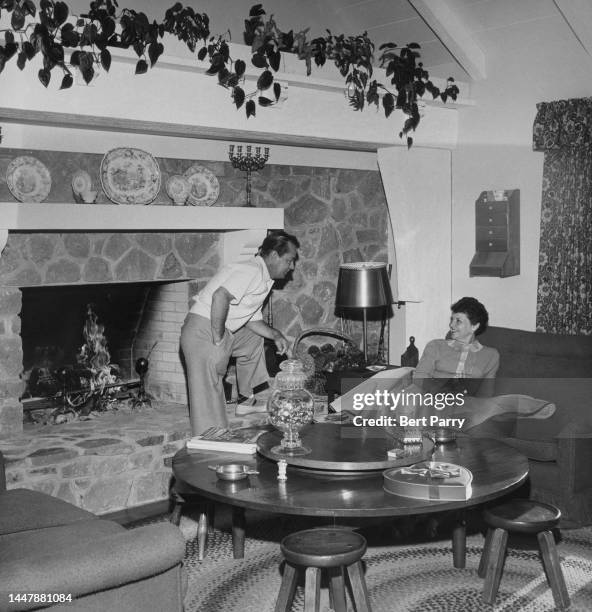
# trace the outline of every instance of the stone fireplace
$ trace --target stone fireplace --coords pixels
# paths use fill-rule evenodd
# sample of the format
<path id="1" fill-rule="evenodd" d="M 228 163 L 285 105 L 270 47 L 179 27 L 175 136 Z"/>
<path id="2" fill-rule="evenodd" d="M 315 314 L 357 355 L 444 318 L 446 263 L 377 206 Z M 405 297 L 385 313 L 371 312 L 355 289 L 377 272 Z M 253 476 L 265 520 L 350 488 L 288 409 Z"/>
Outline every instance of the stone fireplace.
<path id="1" fill-rule="evenodd" d="M 0 436 L 22 432 L 22 403 L 19 399 L 25 391 L 24 373 L 32 364 L 33 354 L 23 354 L 23 348 L 54 351 L 58 348 L 67 352 L 62 358 L 69 362 L 81 336 L 81 320 L 80 307 L 85 299 L 98 301 L 104 307 L 112 300 L 116 309 L 126 308 L 127 312 L 112 312 L 110 324 L 121 328 L 117 359 L 121 360 L 124 376 L 134 377 L 132 358 L 146 355 L 151 351 L 148 384 L 151 392 L 157 399 L 185 403 L 185 381 L 178 353 L 179 330 L 196 283 L 210 276 L 219 264 L 219 235 L 213 232 L 189 234 L 121 233 L 90 233 L 43 233 L 11 234 L 0 262 L 1 278 L 0 308 L 6 336 L 3 350 L 6 354 L 3 364 L 7 374 L 3 381 L 3 400 L 0 409 Z M 173 267 L 178 278 L 167 280 Z M 62 335 L 60 348 L 55 335 Z M 44 301 L 46 318 L 42 318 Z M 52 324 L 51 317 L 61 319 Z M 27 315 L 36 319 L 29 322 Z M 38 342 L 33 336 L 40 335 Z"/>
<path id="2" fill-rule="evenodd" d="M 334 311 L 334 294 L 339 264 L 345 261 L 386 261 L 386 203 L 378 171 L 269 165 L 253 179 L 254 208 L 239 208 L 244 199 L 244 178 L 227 163 L 203 162 L 221 179 L 220 203 L 213 207 L 172 207 L 163 192 L 151 206 L 115 206 L 100 199 L 96 205 L 73 204 L 68 171 L 84 166 L 96 178 L 100 155 L 3 149 L 0 153 L 0 172 L 14 155 L 33 154 L 44 162 L 56 179 L 47 203 L 23 204 L 13 202 L 4 184 L 0 185 L 0 448 L 6 457 L 8 486 L 38 489 L 100 513 L 167 498 L 171 458 L 190 434 L 185 396 L 185 379 L 178 352 L 179 330 L 192 294 L 209 279 L 222 262 L 253 254 L 268 228 L 284 227 L 301 241 L 300 262 L 289 286 L 273 293 L 274 324 L 292 340 L 311 327 L 337 327 L 340 323 Z M 117 415 L 32 430 L 23 426 L 23 375 L 22 315 L 29 290 L 70 292 L 80 288 L 129 288 L 134 285 L 151 288 L 142 310 L 146 315 L 136 331 L 127 362 L 150 352 L 149 393 L 159 398 L 158 409 L 135 416 Z M 193 160 L 160 159 L 163 176 L 182 172 Z M 350 333 L 355 338 L 361 337 L 361 326 L 354 321 Z"/>

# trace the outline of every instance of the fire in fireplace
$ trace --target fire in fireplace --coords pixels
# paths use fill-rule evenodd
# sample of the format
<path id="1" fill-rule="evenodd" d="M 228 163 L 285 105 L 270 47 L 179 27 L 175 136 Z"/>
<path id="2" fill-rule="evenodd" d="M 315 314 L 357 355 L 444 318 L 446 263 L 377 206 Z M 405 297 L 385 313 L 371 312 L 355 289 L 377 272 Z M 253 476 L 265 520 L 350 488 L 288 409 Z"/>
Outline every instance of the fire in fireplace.
<path id="1" fill-rule="evenodd" d="M 98 398 L 104 403 L 115 398 L 116 392 L 138 376 L 133 369 L 134 355 L 134 343 L 144 312 L 151 285 L 146 283 L 22 288 L 21 333 L 23 349 L 23 377 L 27 384 L 23 398 L 45 398 L 66 405 L 64 391 L 68 389 L 68 403 L 70 408 L 81 408 L 91 397 L 90 391 L 101 390 L 100 394 L 94 392 L 95 406 Z"/>

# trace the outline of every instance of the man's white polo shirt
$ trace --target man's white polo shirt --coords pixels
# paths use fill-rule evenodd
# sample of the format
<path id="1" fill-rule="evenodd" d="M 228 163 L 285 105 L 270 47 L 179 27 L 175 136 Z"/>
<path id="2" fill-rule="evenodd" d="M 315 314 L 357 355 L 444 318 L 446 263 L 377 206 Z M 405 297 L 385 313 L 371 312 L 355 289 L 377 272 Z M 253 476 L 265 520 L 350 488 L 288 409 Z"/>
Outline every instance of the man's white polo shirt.
<path id="1" fill-rule="evenodd" d="M 274 282 L 271 278 L 265 262 L 259 255 L 246 262 L 235 263 L 225 266 L 209 280 L 205 287 L 194 297 L 194 303 L 189 311 L 210 319 L 212 298 L 213 293 L 222 285 L 234 298 L 230 303 L 226 326 L 232 333 L 251 320 L 262 320 L 261 308 Z"/>

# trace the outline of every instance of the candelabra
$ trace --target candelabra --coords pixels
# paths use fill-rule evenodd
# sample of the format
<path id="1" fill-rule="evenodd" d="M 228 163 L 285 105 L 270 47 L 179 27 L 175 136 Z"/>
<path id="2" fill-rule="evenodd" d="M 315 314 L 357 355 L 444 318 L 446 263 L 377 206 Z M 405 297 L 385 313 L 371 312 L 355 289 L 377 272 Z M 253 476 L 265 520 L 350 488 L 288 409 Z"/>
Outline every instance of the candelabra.
<path id="1" fill-rule="evenodd" d="M 237 145 L 237 152 L 235 155 L 235 145 L 229 145 L 229 158 L 234 168 L 238 169 L 246 173 L 246 207 L 253 207 L 251 200 L 251 172 L 261 170 L 269 158 L 269 147 L 264 147 L 264 154 L 261 156 L 261 147 L 255 147 L 255 155 L 252 155 L 252 145 L 246 146 L 246 155 L 242 153 L 243 147 Z"/>

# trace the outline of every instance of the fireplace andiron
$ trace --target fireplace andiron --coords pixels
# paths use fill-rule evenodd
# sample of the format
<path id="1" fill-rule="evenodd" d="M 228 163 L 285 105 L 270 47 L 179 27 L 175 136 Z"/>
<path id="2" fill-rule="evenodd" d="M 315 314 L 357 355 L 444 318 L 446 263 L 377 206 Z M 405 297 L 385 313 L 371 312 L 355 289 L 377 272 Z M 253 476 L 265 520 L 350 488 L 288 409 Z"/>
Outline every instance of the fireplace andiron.
<path id="1" fill-rule="evenodd" d="M 151 407 L 153 397 L 145 391 L 145 378 L 149 368 L 149 363 L 148 359 L 142 357 L 137 359 L 135 363 L 135 370 L 140 377 L 139 387 L 138 392 L 136 397 L 131 399 L 131 405 L 133 409 L 145 406 Z"/>

